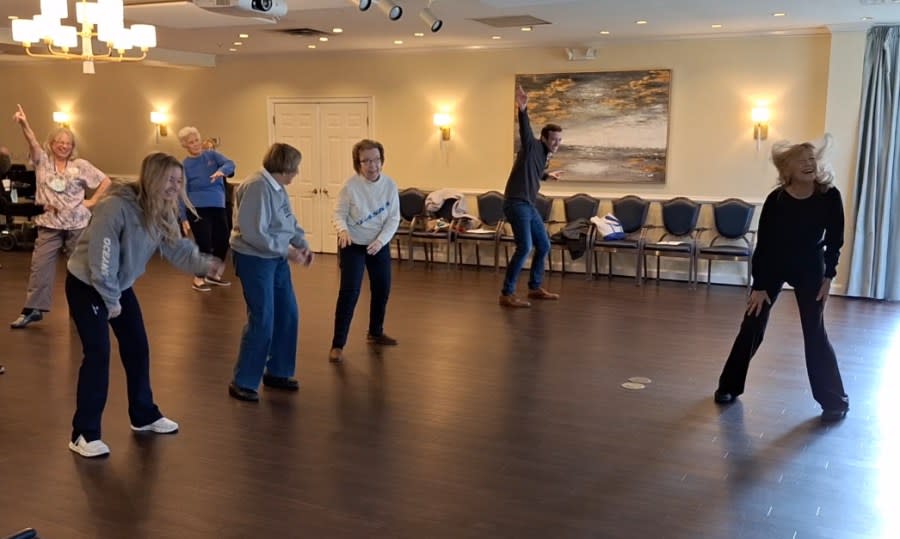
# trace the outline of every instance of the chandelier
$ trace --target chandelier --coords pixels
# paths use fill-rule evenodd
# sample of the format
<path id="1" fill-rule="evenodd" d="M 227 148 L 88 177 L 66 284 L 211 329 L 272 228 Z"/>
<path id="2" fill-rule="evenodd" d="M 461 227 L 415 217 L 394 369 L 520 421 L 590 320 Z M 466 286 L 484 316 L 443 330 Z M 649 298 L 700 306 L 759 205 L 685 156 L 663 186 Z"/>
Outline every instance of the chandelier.
<path id="1" fill-rule="evenodd" d="M 28 55 L 32 57 L 64 59 L 68 60 L 79 59 L 83 61 L 83 73 L 94 74 L 94 62 L 135 62 L 146 59 L 148 49 L 156 46 L 156 29 L 153 25 L 135 24 L 128 28 L 124 27 L 124 9 L 123 0 L 75 0 L 75 20 L 81 27 L 61 24 L 63 20 L 69 17 L 68 0 L 40 0 L 41 13 L 30 19 L 13 19 L 12 24 L 12 38 L 23 45 Z M 96 37 L 99 44 L 95 46 L 92 39 Z M 37 51 L 31 49 L 35 45 L 41 46 Z M 80 46 L 80 52 L 74 50 Z M 130 51 L 137 49 L 139 53 Z"/>

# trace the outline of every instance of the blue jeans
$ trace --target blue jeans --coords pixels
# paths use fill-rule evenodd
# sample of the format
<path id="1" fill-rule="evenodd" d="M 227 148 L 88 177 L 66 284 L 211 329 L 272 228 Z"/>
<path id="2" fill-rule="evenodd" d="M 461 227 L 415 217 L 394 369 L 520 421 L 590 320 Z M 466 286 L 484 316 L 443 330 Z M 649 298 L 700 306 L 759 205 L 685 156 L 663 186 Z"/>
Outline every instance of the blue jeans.
<path id="1" fill-rule="evenodd" d="M 236 272 L 242 284 L 244 298 L 247 306 L 248 320 L 243 330 L 238 358 L 234 370 L 234 384 L 241 388 L 257 390 L 264 372 L 277 377 L 290 377 L 294 375 L 297 350 L 299 311 L 292 285 L 289 264 L 285 258 L 263 258 L 234 252 L 234 263 Z"/>
<path id="2" fill-rule="evenodd" d="M 533 290 L 541 287 L 544 271 L 544 262 L 550 249 L 550 243 L 545 224 L 534 206 L 528 202 L 515 200 L 506 202 L 504 206 L 504 213 L 507 221 L 511 226 L 515 240 L 516 249 L 507 267 L 503 287 L 501 293 L 507 296 L 515 292 L 517 279 L 524 265 L 525 259 L 534 246 L 534 252 L 530 272 L 529 289 Z"/>

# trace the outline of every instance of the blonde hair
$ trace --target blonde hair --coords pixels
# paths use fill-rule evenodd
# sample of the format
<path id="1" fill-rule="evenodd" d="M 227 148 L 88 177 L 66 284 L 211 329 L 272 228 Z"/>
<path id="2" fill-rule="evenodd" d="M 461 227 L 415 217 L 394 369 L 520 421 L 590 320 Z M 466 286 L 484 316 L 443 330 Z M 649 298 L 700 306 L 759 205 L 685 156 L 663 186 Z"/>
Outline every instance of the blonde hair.
<path id="1" fill-rule="evenodd" d="M 789 166 L 792 161 L 797 158 L 805 151 L 811 151 L 816 161 L 816 177 L 815 182 L 819 191 L 824 192 L 831 188 L 834 178 L 833 168 L 827 158 L 828 154 L 833 142 L 833 137 L 827 132 L 820 141 L 792 144 L 786 141 L 781 141 L 772 145 L 772 161 L 778 172 L 777 181 L 781 187 L 786 187 L 792 183 L 793 179 L 789 174 Z"/>
<path id="2" fill-rule="evenodd" d="M 200 134 L 199 130 L 195 127 L 191 126 L 186 126 L 188 127 L 184 127 L 178 131 L 177 136 L 180 144 L 184 144 L 184 142 L 188 137 L 192 135 L 196 135 L 199 140 L 200 138 Z"/>
<path id="3" fill-rule="evenodd" d="M 138 203 L 142 211 L 142 219 L 145 227 L 150 234 L 154 236 L 158 235 L 166 242 L 171 244 L 181 239 L 181 231 L 178 220 L 179 208 L 179 202 L 183 204 L 187 210 L 196 216 L 196 211 L 187 197 L 184 181 L 180 186 L 178 200 L 167 200 L 161 196 L 166 186 L 171 169 L 176 168 L 183 172 L 183 166 L 179 160 L 171 155 L 160 152 L 148 154 L 143 160 L 137 185 Z"/>
<path id="4" fill-rule="evenodd" d="M 69 128 L 63 127 L 54 127 L 48 134 L 43 146 L 44 151 L 51 157 L 53 157 L 52 144 L 60 134 L 66 134 L 70 138 L 71 144 L 71 150 L 68 159 L 73 159 L 77 158 L 77 153 L 74 133 Z"/>

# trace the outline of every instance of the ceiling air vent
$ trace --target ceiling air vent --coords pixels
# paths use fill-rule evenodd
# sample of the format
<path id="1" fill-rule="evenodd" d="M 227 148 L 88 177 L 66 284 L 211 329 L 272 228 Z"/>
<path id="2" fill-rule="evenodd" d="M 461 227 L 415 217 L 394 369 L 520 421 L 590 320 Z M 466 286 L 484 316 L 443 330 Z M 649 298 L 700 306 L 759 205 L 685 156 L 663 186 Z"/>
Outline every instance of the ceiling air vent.
<path id="1" fill-rule="evenodd" d="M 551 24 L 550 22 L 528 15 L 519 15 L 517 16 L 503 16 L 484 18 L 476 18 L 471 20 L 496 28 L 504 28 L 525 27 Z"/>

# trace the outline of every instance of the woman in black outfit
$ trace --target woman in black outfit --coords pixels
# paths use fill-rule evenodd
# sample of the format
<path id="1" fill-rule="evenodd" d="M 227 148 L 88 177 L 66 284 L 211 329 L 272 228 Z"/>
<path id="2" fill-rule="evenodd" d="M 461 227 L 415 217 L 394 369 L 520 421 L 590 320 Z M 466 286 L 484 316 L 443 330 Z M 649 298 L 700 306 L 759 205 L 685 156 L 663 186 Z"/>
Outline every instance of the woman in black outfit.
<path id="1" fill-rule="evenodd" d="M 828 134 L 819 149 L 811 143 L 791 145 L 785 143 L 773 145 L 772 158 L 779 175 L 779 185 L 766 199 L 760 216 L 758 238 L 752 262 L 753 283 L 747 309 L 739 332 L 722 372 L 714 399 L 719 404 L 730 403 L 743 392 L 750 361 L 762 342 L 771 307 L 785 282 L 793 286 L 800 313 L 808 374 L 814 399 L 823 407 L 822 420 L 835 421 L 844 418 L 849 407 L 834 351 L 825 332 L 823 313 L 843 242 L 843 206 L 839 191 L 832 185 L 833 175 L 820 161 L 831 140 Z"/>

